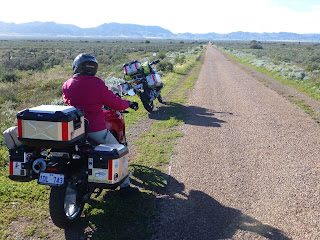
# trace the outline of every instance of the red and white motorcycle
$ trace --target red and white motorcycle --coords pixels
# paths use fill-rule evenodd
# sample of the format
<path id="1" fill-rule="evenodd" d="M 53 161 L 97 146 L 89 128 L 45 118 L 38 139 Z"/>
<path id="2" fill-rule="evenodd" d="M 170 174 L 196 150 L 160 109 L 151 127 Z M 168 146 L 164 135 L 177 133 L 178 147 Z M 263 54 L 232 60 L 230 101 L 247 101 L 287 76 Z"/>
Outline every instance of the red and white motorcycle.
<path id="1" fill-rule="evenodd" d="M 123 65 L 124 69 L 124 76 L 125 82 L 118 85 L 119 93 L 122 95 L 132 95 L 138 94 L 144 107 L 148 112 L 152 112 L 154 108 L 154 104 L 153 102 L 156 98 L 161 103 L 163 102 L 161 94 L 161 91 L 164 85 L 161 81 L 160 76 L 156 70 L 155 65 L 161 61 L 158 59 L 152 62 L 146 61 L 142 63 L 138 61 L 134 61 L 127 63 Z"/>

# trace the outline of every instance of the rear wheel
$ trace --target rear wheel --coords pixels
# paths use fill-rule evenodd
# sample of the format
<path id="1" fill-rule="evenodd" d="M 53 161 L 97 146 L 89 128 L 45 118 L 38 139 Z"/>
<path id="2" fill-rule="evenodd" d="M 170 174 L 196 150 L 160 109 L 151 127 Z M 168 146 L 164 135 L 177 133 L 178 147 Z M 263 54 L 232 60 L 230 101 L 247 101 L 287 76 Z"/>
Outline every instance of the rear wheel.
<path id="1" fill-rule="evenodd" d="M 50 215 L 54 224 L 58 227 L 62 228 L 66 228 L 79 219 L 82 213 L 85 204 L 84 195 L 79 186 L 72 187 L 70 183 L 68 186 L 62 187 L 52 187 L 51 190 L 49 203 Z"/>
<path id="2" fill-rule="evenodd" d="M 154 105 L 152 100 L 151 102 L 149 96 L 144 93 L 141 93 L 140 96 L 140 98 L 144 107 L 148 112 L 152 112 L 154 108 Z"/>

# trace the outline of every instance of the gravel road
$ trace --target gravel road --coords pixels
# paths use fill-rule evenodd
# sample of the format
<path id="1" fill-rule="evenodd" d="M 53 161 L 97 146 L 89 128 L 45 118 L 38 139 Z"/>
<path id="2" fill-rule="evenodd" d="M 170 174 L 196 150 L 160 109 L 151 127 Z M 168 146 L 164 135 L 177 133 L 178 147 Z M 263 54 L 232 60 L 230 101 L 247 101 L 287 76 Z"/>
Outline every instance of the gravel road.
<path id="1" fill-rule="evenodd" d="M 320 239 L 320 162 L 320 126 L 298 107 L 245 71 L 211 46 L 209 44 L 204 62 L 195 88 L 191 96 L 187 119 L 183 127 L 183 135 L 175 149 L 175 155 L 172 160 L 170 175 L 166 192 L 157 202 L 162 214 L 154 221 L 157 228 L 152 240 L 169 239 L 214 239 Z"/>

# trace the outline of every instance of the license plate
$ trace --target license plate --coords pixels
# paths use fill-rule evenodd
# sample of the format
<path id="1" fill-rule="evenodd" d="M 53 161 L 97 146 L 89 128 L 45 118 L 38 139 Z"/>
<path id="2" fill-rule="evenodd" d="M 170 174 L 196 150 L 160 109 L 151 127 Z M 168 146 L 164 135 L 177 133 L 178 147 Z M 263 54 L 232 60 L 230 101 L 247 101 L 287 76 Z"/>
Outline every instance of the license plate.
<path id="1" fill-rule="evenodd" d="M 47 173 L 41 172 L 39 176 L 38 183 L 44 185 L 56 186 L 60 186 L 64 184 L 64 180 L 65 176 L 62 174 Z"/>
<path id="2" fill-rule="evenodd" d="M 134 88 L 137 90 L 143 88 L 143 84 L 137 84 Z"/>

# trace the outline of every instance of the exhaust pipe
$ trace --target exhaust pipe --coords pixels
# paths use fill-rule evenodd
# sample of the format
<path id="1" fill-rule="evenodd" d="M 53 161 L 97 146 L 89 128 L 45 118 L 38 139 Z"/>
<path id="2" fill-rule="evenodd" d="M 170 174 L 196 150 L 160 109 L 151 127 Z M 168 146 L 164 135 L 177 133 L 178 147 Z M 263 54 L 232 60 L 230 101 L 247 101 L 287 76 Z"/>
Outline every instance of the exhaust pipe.
<path id="1" fill-rule="evenodd" d="M 32 166 L 32 170 L 36 173 L 40 173 L 38 172 L 43 171 L 46 169 L 46 163 L 44 159 L 40 158 L 38 159 L 37 159 L 33 162 Z"/>

